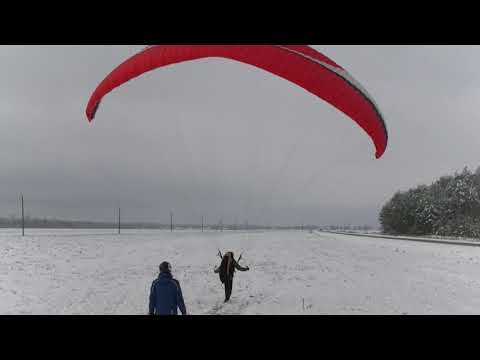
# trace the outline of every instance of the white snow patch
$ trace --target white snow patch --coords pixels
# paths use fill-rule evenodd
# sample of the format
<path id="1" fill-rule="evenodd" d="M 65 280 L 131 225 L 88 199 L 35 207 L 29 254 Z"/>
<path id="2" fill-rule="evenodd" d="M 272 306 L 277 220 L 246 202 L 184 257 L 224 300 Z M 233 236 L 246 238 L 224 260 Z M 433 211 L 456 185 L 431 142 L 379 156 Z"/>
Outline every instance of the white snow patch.
<path id="1" fill-rule="evenodd" d="M 478 314 L 480 310 L 480 248 L 463 246 L 364 238 L 334 234 L 293 231 L 234 232 L 164 231 L 140 230 L 123 231 L 120 236 L 109 230 L 39 230 L 27 229 L 27 236 L 21 237 L 16 229 L 0 231 L 0 314 L 147 314 L 149 289 L 160 262 L 166 260 L 172 263 L 174 276 L 180 281 L 189 313 L 194 314 L 467 314 Z M 223 304 L 223 289 L 217 275 L 212 272 L 219 260 L 216 254 L 218 250 L 234 250 L 236 257 L 245 250 L 241 264 L 250 266 L 250 271 L 236 273 L 231 303 Z"/>

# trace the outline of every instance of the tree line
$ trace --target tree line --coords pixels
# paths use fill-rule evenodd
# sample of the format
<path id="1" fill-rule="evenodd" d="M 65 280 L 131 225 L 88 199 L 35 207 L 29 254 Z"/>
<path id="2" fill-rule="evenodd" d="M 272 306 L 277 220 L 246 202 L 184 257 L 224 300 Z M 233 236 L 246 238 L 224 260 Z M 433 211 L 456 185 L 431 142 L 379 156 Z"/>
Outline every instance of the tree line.
<path id="1" fill-rule="evenodd" d="M 114 229 L 118 227 L 118 223 L 114 222 L 81 221 L 49 218 L 40 218 L 32 217 L 27 215 L 24 220 L 25 228 L 54 228 L 77 229 Z M 302 229 L 306 230 L 318 228 L 319 227 L 311 225 L 299 226 L 269 226 L 254 224 L 226 224 L 221 223 L 217 224 L 204 224 L 205 230 L 255 230 L 278 229 Z M 150 222 L 121 222 L 121 229 L 170 229 L 171 224 L 166 224 Z M 22 225 L 22 218 L 12 215 L 8 218 L 4 217 L 0 217 L 0 228 L 20 228 Z M 173 224 L 174 229 L 201 229 L 203 225 L 197 224 L 179 224 Z"/>
<path id="2" fill-rule="evenodd" d="M 383 233 L 395 235 L 432 235 L 480 238 L 480 167 L 473 173 L 466 166 L 462 172 L 442 177 L 430 185 L 421 185 L 403 192 L 398 192 L 382 207 L 379 218 Z"/>

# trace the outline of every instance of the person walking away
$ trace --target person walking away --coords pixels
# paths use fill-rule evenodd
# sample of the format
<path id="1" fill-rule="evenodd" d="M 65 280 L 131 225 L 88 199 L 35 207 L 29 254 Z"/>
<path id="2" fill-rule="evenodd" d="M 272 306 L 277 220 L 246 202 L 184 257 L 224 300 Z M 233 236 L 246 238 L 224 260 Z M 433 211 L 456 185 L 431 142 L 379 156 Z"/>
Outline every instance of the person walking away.
<path id="1" fill-rule="evenodd" d="M 157 279 L 154 280 L 151 286 L 149 302 L 149 315 L 178 315 L 178 308 L 184 316 L 187 312 L 184 302 L 182 291 L 178 280 L 174 279 L 171 273 L 172 268 L 168 262 L 162 262 L 159 267 L 160 274 Z"/>

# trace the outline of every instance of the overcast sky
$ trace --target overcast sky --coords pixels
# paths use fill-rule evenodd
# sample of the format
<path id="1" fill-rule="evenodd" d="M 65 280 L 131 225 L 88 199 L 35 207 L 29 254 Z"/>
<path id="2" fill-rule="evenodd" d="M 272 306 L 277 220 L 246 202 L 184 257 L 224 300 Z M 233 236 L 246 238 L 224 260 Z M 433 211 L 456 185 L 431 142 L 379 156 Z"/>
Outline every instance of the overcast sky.
<path id="1" fill-rule="evenodd" d="M 198 223 L 203 213 L 209 223 L 217 223 L 222 216 L 224 223 L 242 222 L 273 224 L 376 224 L 380 208 L 394 193 L 460 170 L 466 165 L 473 170 L 480 165 L 480 46 L 330 46 L 312 45 L 350 72 L 376 100 L 385 118 L 389 133 L 389 146 L 380 161 L 374 159 L 374 147 L 369 137 L 352 121 L 330 105 L 293 84 L 254 67 L 222 59 L 209 59 L 175 65 L 148 73 L 116 90 L 105 98 L 93 124 L 87 124 L 85 107 L 91 93 L 108 72 L 144 46 L 0 46 L 0 117 L 3 126 L 0 136 L 0 216 L 19 215 L 18 195 L 23 192 L 29 216 L 109 221 L 114 219 L 114 209 L 121 207 L 124 220 L 169 222 L 169 210 L 174 209 L 177 222 Z"/>

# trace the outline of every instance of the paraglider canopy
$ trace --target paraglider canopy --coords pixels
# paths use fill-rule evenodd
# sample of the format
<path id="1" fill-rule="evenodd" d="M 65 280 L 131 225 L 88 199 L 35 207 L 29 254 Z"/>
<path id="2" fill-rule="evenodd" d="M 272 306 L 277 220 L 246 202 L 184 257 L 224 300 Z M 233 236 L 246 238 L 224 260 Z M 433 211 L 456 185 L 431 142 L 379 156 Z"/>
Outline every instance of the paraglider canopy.
<path id="1" fill-rule="evenodd" d="M 388 139 L 387 129 L 379 109 L 374 100 L 362 86 L 345 70 L 326 56 L 306 45 L 153 45 L 146 48 L 118 66 L 100 83 L 92 95 L 87 105 L 86 114 L 89 121 L 93 120 L 103 97 L 111 91 L 134 78 L 152 70 L 165 66 L 182 62 L 205 58 L 224 58 L 234 60 L 260 68 L 294 83 L 322 99 L 347 115 L 363 129 L 371 138 L 376 148 L 376 158 L 380 158 L 386 150 Z"/>

